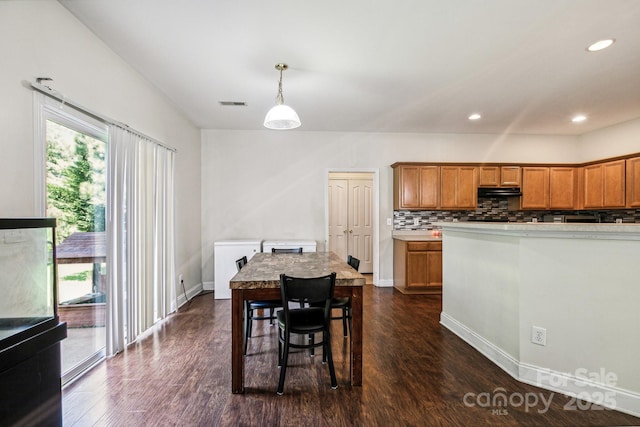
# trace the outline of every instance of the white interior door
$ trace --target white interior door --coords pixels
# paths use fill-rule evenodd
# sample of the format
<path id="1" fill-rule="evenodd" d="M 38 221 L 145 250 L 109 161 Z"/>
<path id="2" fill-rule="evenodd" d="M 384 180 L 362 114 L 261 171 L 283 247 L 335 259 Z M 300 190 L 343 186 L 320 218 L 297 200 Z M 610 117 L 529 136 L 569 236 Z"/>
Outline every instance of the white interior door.
<path id="1" fill-rule="evenodd" d="M 373 176 L 369 173 L 331 173 L 329 179 L 329 250 L 335 253 L 341 258 L 346 260 L 348 255 L 352 255 L 360 260 L 359 272 L 368 273 L 373 272 L 373 205 L 374 201 Z"/>
<path id="2" fill-rule="evenodd" d="M 329 179 L 329 251 L 336 253 L 342 259 L 346 260 L 348 253 L 348 223 L 348 180 L 344 179 Z"/>
<path id="3" fill-rule="evenodd" d="M 373 180 L 351 179 L 348 182 L 348 250 L 349 254 L 359 259 L 360 263 L 359 272 L 370 273 L 373 271 L 372 239 L 373 240 L 372 208 L 373 202 Z"/>

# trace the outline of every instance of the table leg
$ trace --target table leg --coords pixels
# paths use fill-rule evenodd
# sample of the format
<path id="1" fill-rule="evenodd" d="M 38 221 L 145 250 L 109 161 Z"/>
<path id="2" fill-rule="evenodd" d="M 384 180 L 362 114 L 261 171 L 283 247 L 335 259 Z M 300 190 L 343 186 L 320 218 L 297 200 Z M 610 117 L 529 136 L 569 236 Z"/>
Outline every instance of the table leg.
<path id="1" fill-rule="evenodd" d="M 362 341 L 363 327 L 363 288 L 359 286 L 352 287 L 351 300 L 352 321 L 351 344 L 351 364 L 350 368 L 351 374 L 351 386 L 362 386 L 362 351 L 363 345 Z"/>
<path id="2" fill-rule="evenodd" d="M 243 346 L 243 316 L 244 294 L 242 289 L 232 289 L 232 315 L 232 367 L 232 393 L 244 393 L 244 369 Z"/>

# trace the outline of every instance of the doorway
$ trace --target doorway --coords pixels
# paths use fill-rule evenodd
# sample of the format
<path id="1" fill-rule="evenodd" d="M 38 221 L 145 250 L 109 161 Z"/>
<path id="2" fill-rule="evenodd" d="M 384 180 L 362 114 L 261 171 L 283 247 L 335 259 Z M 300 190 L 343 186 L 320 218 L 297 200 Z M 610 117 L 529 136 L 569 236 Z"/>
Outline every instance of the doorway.
<path id="1" fill-rule="evenodd" d="M 374 268 L 375 200 L 375 174 L 371 172 L 328 172 L 328 250 L 335 253 L 341 258 L 346 260 L 348 255 L 352 255 L 360 260 L 359 272 L 364 273 L 374 273 Z"/>

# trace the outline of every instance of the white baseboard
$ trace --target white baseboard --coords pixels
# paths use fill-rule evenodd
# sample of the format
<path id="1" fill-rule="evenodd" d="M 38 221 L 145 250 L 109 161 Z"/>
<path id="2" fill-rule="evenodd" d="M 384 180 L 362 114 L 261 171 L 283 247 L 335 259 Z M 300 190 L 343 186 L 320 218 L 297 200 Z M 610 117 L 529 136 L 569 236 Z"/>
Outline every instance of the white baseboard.
<path id="1" fill-rule="evenodd" d="M 464 325 L 453 318 L 444 313 L 441 313 L 440 323 L 457 335 L 514 378 L 518 380 L 519 365 L 518 361 L 513 357 L 492 343 L 468 328 Z"/>
<path id="2" fill-rule="evenodd" d="M 375 286 L 380 287 L 393 287 L 393 279 L 379 279 L 375 285 Z"/>
<path id="3" fill-rule="evenodd" d="M 205 290 L 214 290 L 215 288 L 214 283 L 216 282 L 210 281 L 204 281 L 206 282 L 202 282 L 202 289 Z"/>
<path id="4" fill-rule="evenodd" d="M 592 403 L 635 416 L 640 418 L 640 394 L 617 387 L 613 384 L 605 384 L 578 377 L 574 374 L 559 372 L 533 365 L 522 363 L 464 325 L 445 313 L 441 313 L 440 323 L 445 327 L 458 336 L 518 381 L 570 396 L 581 400 L 571 399 L 565 406 L 565 410 L 590 409 Z"/>
<path id="5" fill-rule="evenodd" d="M 203 289 L 202 283 L 198 283 L 187 290 L 187 296 L 189 300 L 190 300 L 199 294 Z M 185 298 L 184 290 L 180 289 L 178 294 L 177 303 L 179 308 L 187 302 L 187 298 Z"/>

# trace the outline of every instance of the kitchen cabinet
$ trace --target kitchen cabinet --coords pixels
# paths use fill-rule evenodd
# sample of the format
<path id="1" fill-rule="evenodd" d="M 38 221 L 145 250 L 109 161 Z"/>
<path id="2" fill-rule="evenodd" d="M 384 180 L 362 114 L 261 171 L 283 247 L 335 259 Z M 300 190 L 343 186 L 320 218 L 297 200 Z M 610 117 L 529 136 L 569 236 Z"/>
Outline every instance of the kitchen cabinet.
<path id="1" fill-rule="evenodd" d="M 616 208 L 625 207 L 625 188 L 626 168 L 625 159 L 584 166 L 583 169 L 584 208 Z"/>
<path id="2" fill-rule="evenodd" d="M 577 205 L 578 187 L 578 169 L 571 167 L 549 167 L 549 209 L 575 209 Z"/>
<path id="3" fill-rule="evenodd" d="M 394 287 L 403 293 L 410 294 L 440 294 L 442 289 L 442 241 L 407 241 L 398 239 L 394 239 Z"/>
<path id="4" fill-rule="evenodd" d="M 520 166 L 507 165 L 509 166 L 483 166 L 479 167 L 479 186 L 484 187 L 495 187 L 499 186 L 510 187 L 520 187 Z"/>
<path id="5" fill-rule="evenodd" d="M 440 195 L 440 167 L 436 165 L 395 164 L 394 166 L 394 210 L 405 209 L 409 210 L 432 209 L 438 208 Z"/>
<path id="6" fill-rule="evenodd" d="M 640 157 L 626 159 L 626 201 L 627 207 L 640 207 Z"/>
<path id="7" fill-rule="evenodd" d="M 443 209 L 477 209 L 477 203 L 478 173 L 478 168 L 474 166 L 441 166 L 441 188 L 440 192 L 441 198 L 440 207 Z"/>
<path id="8" fill-rule="evenodd" d="M 521 206 L 522 209 L 548 209 L 549 205 L 549 167 L 522 167 L 522 182 L 521 191 L 522 189 Z"/>
<path id="9" fill-rule="evenodd" d="M 575 209 L 577 204 L 578 172 L 575 167 L 568 167 L 555 166 L 551 167 L 522 167 L 522 192 L 521 209 Z"/>

